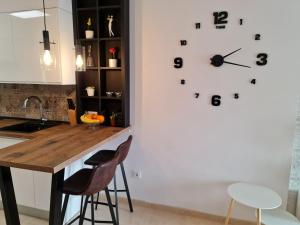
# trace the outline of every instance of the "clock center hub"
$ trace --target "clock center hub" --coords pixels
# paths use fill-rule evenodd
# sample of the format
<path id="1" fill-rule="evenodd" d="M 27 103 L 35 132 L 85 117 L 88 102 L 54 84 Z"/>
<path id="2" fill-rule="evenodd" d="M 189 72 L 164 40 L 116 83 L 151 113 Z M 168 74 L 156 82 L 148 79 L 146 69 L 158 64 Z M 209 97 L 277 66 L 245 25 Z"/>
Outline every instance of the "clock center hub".
<path id="1" fill-rule="evenodd" d="M 224 63 L 224 57 L 220 55 L 216 55 L 212 58 L 211 59 L 211 64 L 216 67 L 219 67 L 223 65 Z"/>

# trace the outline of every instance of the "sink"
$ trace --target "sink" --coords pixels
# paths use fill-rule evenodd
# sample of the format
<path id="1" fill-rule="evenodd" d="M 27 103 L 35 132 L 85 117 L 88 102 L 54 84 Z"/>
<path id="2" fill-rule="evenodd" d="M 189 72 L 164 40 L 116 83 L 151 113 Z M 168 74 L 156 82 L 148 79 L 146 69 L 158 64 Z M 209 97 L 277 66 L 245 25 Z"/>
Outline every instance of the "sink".
<path id="1" fill-rule="evenodd" d="M 18 124 L 0 128 L 0 131 L 19 132 L 26 133 L 31 133 L 42 130 L 46 129 L 62 124 L 61 122 L 51 121 L 29 121 L 27 122 L 26 122 Z"/>

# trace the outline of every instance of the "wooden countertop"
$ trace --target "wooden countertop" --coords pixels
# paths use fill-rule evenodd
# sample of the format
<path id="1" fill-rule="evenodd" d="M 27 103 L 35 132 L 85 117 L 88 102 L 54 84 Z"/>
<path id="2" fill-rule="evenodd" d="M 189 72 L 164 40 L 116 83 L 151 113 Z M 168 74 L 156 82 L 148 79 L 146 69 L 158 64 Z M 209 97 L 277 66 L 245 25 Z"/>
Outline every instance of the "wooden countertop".
<path id="1" fill-rule="evenodd" d="M 128 132 L 129 128 L 104 127 L 93 129 L 90 128 L 86 125 L 79 125 L 75 127 L 65 124 L 61 125 L 44 130 L 29 134 L 10 132 L 0 132 L 0 137 L 11 137 L 29 139 L 26 141 L 6 148 L 0 149 L 0 166 L 13 167 L 50 173 L 56 173 L 70 164 L 86 155 L 110 140 L 123 133 Z M 11 125 L 25 121 L 10 119 L 0 120 L 0 127 Z"/>

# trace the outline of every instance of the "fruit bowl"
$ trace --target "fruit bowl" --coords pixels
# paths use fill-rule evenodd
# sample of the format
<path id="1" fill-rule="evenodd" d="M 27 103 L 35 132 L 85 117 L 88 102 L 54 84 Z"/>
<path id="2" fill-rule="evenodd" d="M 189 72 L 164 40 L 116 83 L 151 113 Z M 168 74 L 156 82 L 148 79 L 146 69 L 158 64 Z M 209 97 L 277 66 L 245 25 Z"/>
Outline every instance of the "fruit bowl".
<path id="1" fill-rule="evenodd" d="M 83 123 L 91 125 L 96 125 L 104 123 L 105 119 L 103 115 L 95 115 L 85 114 L 80 117 L 80 118 Z"/>

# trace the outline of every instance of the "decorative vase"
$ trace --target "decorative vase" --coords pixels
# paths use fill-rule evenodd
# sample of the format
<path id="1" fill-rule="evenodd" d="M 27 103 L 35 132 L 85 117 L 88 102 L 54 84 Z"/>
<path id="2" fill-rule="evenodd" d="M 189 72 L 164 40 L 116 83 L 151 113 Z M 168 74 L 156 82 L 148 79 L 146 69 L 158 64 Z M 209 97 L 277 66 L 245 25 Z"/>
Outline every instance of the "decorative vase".
<path id="1" fill-rule="evenodd" d="M 86 88 L 87 94 L 90 98 L 91 97 L 95 95 L 95 88 L 93 87 L 88 87 Z"/>
<path id="2" fill-rule="evenodd" d="M 109 67 L 112 68 L 116 68 L 118 63 L 118 60 L 116 59 L 109 59 Z"/>
<path id="3" fill-rule="evenodd" d="M 112 127 L 116 127 L 116 119 L 115 118 L 111 118 L 110 120 L 110 124 Z"/>
<path id="4" fill-rule="evenodd" d="M 88 47 L 88 56 L 86 60 L 86 63 L 87 67 L 94 67 L 94 62 L 93 58 L 91 54 L 92 50 L 92 46 L 90 44 Z"/>
<path id="5" fill-rule="evenodd" d="M 85 31 L 86 39 L 93 39 L 94 37 L 94 31 L 92 30 L 87 30 Z"/>

